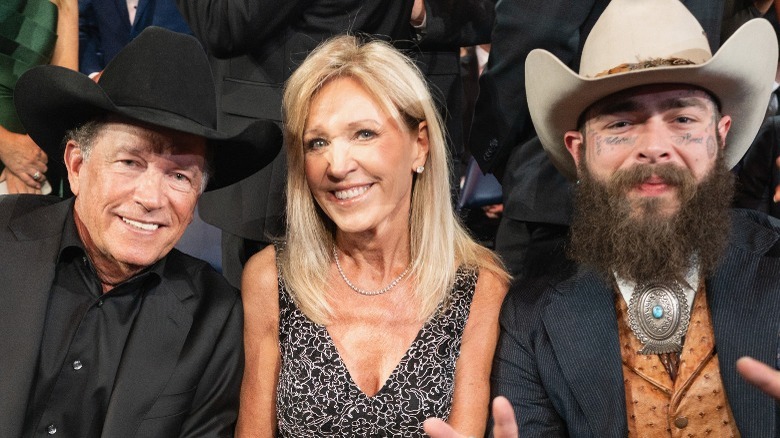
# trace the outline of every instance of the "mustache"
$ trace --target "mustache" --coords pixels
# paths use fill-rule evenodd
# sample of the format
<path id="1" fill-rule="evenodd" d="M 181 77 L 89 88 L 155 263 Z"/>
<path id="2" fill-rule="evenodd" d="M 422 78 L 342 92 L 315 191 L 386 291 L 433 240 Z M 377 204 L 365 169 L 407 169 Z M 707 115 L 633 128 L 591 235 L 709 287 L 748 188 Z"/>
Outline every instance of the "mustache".
<path id="1" fill-rule="evenodd" d="M 696 183 L 696 179 L 690 170 L 670 163 L 664 163 L 660 164 L 638 164 L 626 169 L 616 171 L 608 182 L 607 187 L 609 194 L 613 196 L 617 196 L 622 195 L 631 189 L 646 182 L 652 177 L 656 177 L 662 180 L 667 185 L 678 188 L 679 196 L 682 197 L 681 201 L 686 202 L 695 193 Z"/>

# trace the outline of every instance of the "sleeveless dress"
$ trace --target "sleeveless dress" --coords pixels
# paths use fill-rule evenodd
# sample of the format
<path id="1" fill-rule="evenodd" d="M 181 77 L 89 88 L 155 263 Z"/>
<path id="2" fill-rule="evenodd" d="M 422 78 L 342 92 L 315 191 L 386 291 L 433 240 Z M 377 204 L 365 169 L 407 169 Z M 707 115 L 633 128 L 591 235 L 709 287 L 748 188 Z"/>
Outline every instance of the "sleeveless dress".
<path id="1" fill-rule="evenodd" d="M 286 289 L 283 279 L 279 276 L 280 308 L 279 334 L 281 353 L 281 364 L 276 403 L 279 437 L 407 437 L 424 436 L 422 422 L 429 417 L 448 418 L 453 398 L 455 365 L 460 353 L 461 338 L 469 313 L 477 276 L 476 269 L 460 268 L 450 294 L 450 305 L 442 311 L 442 305 L 423 325 L 412 344 L 381 389 L 372 398 L 365 395 L 353 381 L 325 327 L 312 322 L 297 307 Z"/>

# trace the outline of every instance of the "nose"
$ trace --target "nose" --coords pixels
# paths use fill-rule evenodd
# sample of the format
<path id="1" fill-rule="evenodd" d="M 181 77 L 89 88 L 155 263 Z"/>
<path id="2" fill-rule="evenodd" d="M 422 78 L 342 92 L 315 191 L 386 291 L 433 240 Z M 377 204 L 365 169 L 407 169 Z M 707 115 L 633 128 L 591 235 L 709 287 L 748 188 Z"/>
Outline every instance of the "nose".
<path id="1" fill-rule="evenodd" d="M 338 139 L 334 139 L 328 153 L 328 175 L 335 179 L 343 179 L 356 168 L 356 163 L 353 154 L 352 146 L 349 141 Z"/>
<path id="2" fill-rule="evenodd" d="M 670 132 L 662 121 L 649 121 L 644 132 L 639 136 L 636 151 L 636 158 L 639 162 L 648 164 L 663 163 L 672 159 L 674 148 L 674 134 Z"/>
<path id="3" fill-rule="evenodd" d="M 164 204 L 165 200 L 165 196 L 164 192 L 165 188 L 163 174 L 153 170 L 148 170 L 137 178 L 137 183 L 135 188 L 133 197 L 135 202 L 141 205 L 147 211 L 152 211 L 161 208 Z"/>

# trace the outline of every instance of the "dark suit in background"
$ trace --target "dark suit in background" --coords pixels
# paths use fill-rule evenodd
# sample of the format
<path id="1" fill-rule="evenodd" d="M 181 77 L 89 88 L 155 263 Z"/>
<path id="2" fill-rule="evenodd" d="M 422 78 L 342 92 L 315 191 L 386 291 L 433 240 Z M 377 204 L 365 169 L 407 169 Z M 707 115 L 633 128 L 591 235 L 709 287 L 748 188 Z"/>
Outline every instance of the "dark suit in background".
<path id="1" fill-rule="evenodd" d="M 180 10 L 208 51 L 217 83 L 220 129 L 242 127 L 259 118 L 281 121 L 281 100 L 283 84 L 292 72 L 320 42 L 332 36 L 349 32 L 373 35 L 390 41 L 413 56 L 434 88 L 451 137 L 450 150 L 454 159 L 459 159 L 463 143 L 460 114 L 463 97 L 459 66 L 459 46 L 488 42 L 493 18 L 493 3 L 487 0 L 470 0 L 459 2 L 448 0 L 426 0 L 427 26 L 419 36 L 410 23 L 413 0 L 260 1 L 246 2 L 222 0 L 177 0 Z M 232 284 L 239 286 L 243 263 L 255 252 L 284 233 L 286 156 L 283 150 L 271 165 L 241 183 L 201 196 L 199 212 L 204 220 L 223 229 L 223 272 Z"/>
<path id="2" fill-rule="evenodd" d="M 183 254 L 174 249 L 162 260 L 163 268 L 159 283 L 145 292 L 141 306 L 124 346 L 111 393 L 105 396 L 108 402 L 102 427 L 103 437 L 204 437 L 231 436 L 238 410 L 238 396 L 243 370 L 243 313 L 238 293 L 206 263 Z M 32 396 L 39 367 L 45 323 L 64 227 L 73 225 L 71 211 L 74 199 L 59 202 L 59 198 L 30 195 L 10 195 L 0 197 L 0 303 L 0 381 L 0 437 L 22 437 L 28 403 Z M 84 372 L 98 373 L 91 363 L 84 363 Z M 56 424 L 62 434 L 68 434 L 67 424 Z"/>
<path id="3" fill-rule="evenodd" d="M 774 190 L 780 183 L 780 169 L 775 162 L 780 156 L 780 116 L 776 115 L 767 119 L 762 126 L 755 140 L 746 153 L 739 167 L 735 198 L 735 207 L 749 208 L 761 211 L 780 219 L 780 204 L 773 201 Z"/>
<path id="4" fill-rule="evenodd" d="M 468 147 L 483 171 L 495 173 L 503 183 L 504 211 L 496 239 L 496 248 L 513 274 L 519 277 L 533 277 L 564 269 L 564 247 L 572 210 L 570 185 L 551 163 L 537 138 L 528 111 L 525 88 L 525 58 L 532 49 L 541 48 L 548 50 L 575 71 L 579 69 L 579 58 L 584 40 L 610 0 L 567 1 L 499 0 L 495 8 L 496 15 L 488 66 L 480 79 L 480 93 L 477 101 Z M 699 21 L 706 32 L 713 52 L 719 47 L 723 0 L 684 0 L 683 2 Z"/>
<path id="5" fill-rule="evenodd" d="M 615 311 L 615 290 L 600 275 L 583 267 L 575 276 L 561 283 L 536 289 L 524 288 L 511 292 L 502 310 L 501 333 L 492 376 L 492 396 L 504 395 L 513 403 L 521 435 L 535 437 L 624 437 L 628 436 L 621 350 Z M 747 210 L 739 210 L 734 214 L 730 242 L 716 272 L 705 280 L 708 307 L 711 315 L 722 381 L 734 418 L 743 437 L 776 437 L 780 432 L 780 406 L 770 397 L 746 382 L 737 374 L 735 364 L 738 358 L 747 355 L 779 367 L 780 299 L 780 222 L 759 213 Z"/>
<path id="6" fill-rule="evenodd" d="M 174 31 L 193 34 L 177 9 L 174 0 L 139 0 L 136 13 L 135 20 L 131 23 L 129 17 L 126 0 L 79 0 L 79 68 L 81 72 L 88 74 L 101 71 L 106 65 L 122 48 L 139 34 L 145 28 L 153 25 L 163 27 Z"/>

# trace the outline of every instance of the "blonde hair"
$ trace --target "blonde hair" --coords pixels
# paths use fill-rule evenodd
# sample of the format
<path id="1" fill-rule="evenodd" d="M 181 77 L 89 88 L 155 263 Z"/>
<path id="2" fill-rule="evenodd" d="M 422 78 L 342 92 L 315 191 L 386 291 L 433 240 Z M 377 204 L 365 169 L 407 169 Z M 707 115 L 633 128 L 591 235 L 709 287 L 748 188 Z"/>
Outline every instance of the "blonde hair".
<path id="1" fill-rule="evenodd" d="M 429 150 L 424 172 L 417 175 L 412 188 L 410 220 L 411 277 L 415 279 L 415 292 L 420 304 L 418 316 L 424 320 L 435 312 L 440 303 L 447 304 L 458 266 L 467 265 L 493 272 L 506 281 L 510 279 L 496 255 L 473 240 L 461 225 L 454 213 L 451 203 L 449 169 L 443 124 L 422 74 L 412 61 L 387 43 L 380 41 L 361 42 L 357 37 L 344 35 L 330 39 L 316 48 L 287 81 L 283 98 L 283 112 L 285 143 L 288 159 L 286 244 L 279 254 L 279 268 L 288 290 L 304 314 L 316 323 L 325 324 L 332 314 L 327 298 L 327 287 L 336 227 L 317 205 L 305 179 L 303 134 L 311 102 L 323 86 L 333 79 L 347 77 L 357 81 L 400 126 L 416 130 L 421 121 L 427 121 Z"/>

